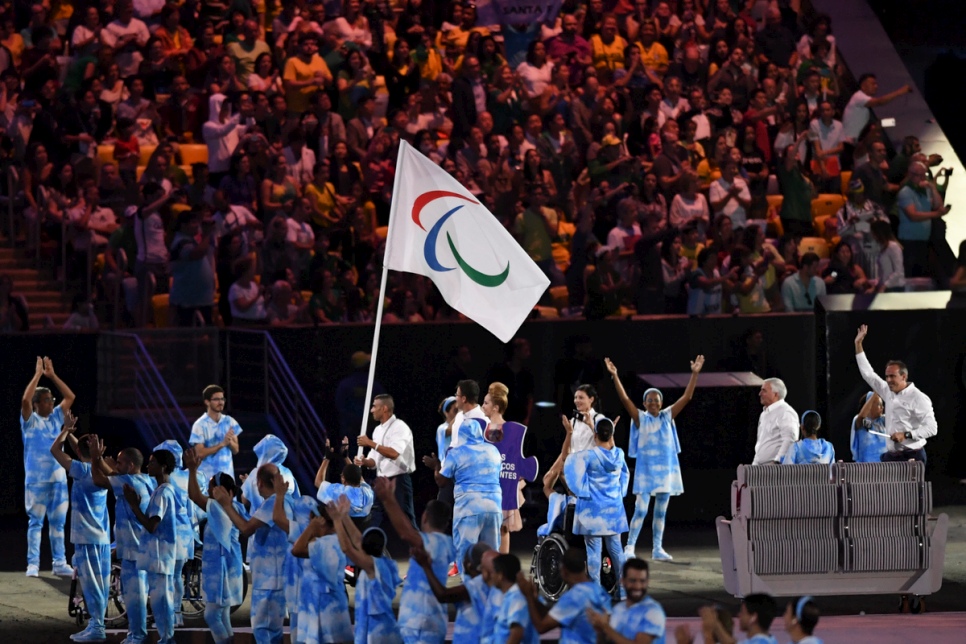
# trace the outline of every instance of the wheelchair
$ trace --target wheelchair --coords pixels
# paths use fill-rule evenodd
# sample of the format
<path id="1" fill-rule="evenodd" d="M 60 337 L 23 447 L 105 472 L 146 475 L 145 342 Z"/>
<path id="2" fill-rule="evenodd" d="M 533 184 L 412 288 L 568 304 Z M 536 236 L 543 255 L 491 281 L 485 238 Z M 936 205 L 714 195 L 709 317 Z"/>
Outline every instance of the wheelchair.
<path id="1" fill-rule="evenodd" d="M 573 533 L 574 505 L 568 505 L 566 512 L 551 528 L 551 534 L 539 538 L 532 557 L 530 575 L 542 595 L 550 601 L 557 601 L 567 589 L 560 572 L 564 553 L 570 548 L 586 549 L 584 536 Z M 615 599 L 619 599 L 619 581 L 620 571 L 616 570 L 612 564 L 609 556 L 605 551 L 602 555 L 600 581 L 605 591 Z"/>

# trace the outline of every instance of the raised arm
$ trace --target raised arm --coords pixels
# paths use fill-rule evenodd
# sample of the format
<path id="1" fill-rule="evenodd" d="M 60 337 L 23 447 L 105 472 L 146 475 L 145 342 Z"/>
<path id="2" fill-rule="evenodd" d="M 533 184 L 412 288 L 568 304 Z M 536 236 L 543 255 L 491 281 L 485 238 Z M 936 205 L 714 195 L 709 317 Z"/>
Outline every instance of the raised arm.
<path id="1" fill-rule="evenodd" d="M 384 510 L 401 539 L 413 547 L 423 547 L 422 538 L 420 534 L 413 526 L 398 504 L 394 494 L 394 485 L 390 480 L 383 477 L 377 477 L 372 485 L 376 495 L 382 502 Z"/>
<path id="2" fill-rule="evenodd" d="M 188 494 L 190 499 L 201 509 L 207 511 L 207 506 L 208 498 L 201 490 L 197 480 L 197 470 L 201 461 L 194 448 L 190 448 L 184 452 L 184 462 L 189 474 L 188 479 Z"/>
<path id="3" fill-rule="evenodd" d="M 465 585 L 461 585 L 452 587 L 446 587 L 436 576 L 432 569 L 432 560 L 430 556 L 423 547 L 414 547 L 410 549 L 410 555 L 424 570 L 431 589 L 437 600 L 441 603 L 453 603 L 470 600 L 469 594 L 466 590 Z"/>
<path id="4" fill-rule="evenodd" d="M 434 479 L 438 487 L 445 487 L 451 484 L 453 481 L 441 473 L 441 462 L 434 451 L 432 454 L 423 457 L 423 464 L 434 472 Z"/>
<path id="5" fill-rule="evenodd" d="M 44 375 L 54 383 L 62 397 L 62 401 L 59 406 L 65 414 L 69 411 L 76 397 L 70 388 L 56 375 L 52 361 L 49 357 L 44 357 Z"/>
<path id="6" fill-rule="evenodd" d="M 326 478 L 327 471 L 329 464 L 328 454 L 329 450 L 329 444 L 328 439 L 326 439 L 325 448 L 325 454 L 315 476 L 314 485 L 318 490 Z"/>
<path id="7" fill-rule="evenodd" d="M 225 510 L 233 524 L 239 529 L 240 536 L 246 538 L 252 535 L 257 530 L 266 524 L 255 517 L 247 520 L 242 517 L 233 506 L 231 494 L 225 489 L 221 487 L 216 487 L 212 492 L 212 496 Z"/>
<path id="8" fill-rule="evenodd" d="M 288 483 L 280 472 L 276 472 L 273 482 L 274 492 L 275 497 L 274 502 L 272 519 L 275 524 L 287 534 L 290 532 L 290 522 L 285 512 L 285 498 L 288 492 Z"/>
<path id="9" fill-rule="evenodd" d="M 671 416 L 673 420 L 687 405 L 691 401 L 699 374 L 703 366 L 705 359 L 703 355 L 699 355 L 691 363 L 691 375 L 688 384 L 684 393 L 671 407 Z"/>
<path id="10" fill-rule="evenodd" d="M 337 502 L 329 502 L 326 506 L 327 511 L 334 525 L 342 550 L 351 561 L 372 577 L 375 573 L 375 565 L 373 557 L 362 549 L 360 536 L 349 516 L 349 501 L 343 494 Z M 350 526 L 355 533 L 350 532 Z"/>
<path id="11" fill-rule="evenodd" d="M 33 397 L 41 376 L 44 374 L 44 363 L 42 357 L 37 357 L 36 362 L 34 375 L 28 384 L 24 392 L 22 399 L 22 406 L 21 411 L 23 420 L 28 420 L 31 416 L 33 412 Z"/>
<path id="12" fill-rule="evenodd" d="M 868 333 L 868 329 L 867 325 L 861 325 L 858 330 L 855 340 L 855 348 L 856 360 L 861 376 L 877 394 L 885 400 L 888 395 L 888 386 L 886 382 L 876 374 L 869 361 L 863 347 L 863 342 Z"/>
<path id="13" fill-rule="evenodd" d="M 106 489 L 110 489 L 111 485 L 108 477 L 116 473 L 114 469 L 103 456 L 105 451 L 104 442 L 96 436 L 92 436 L 88 443 L 88 447 L 92 463 L 92 482 L 98 487 Z"/>
<path id="14" fill-rule="evenodd" d="M 628 396 L 619 378 L 617 367 L 608 357 L 604 359 L 607 371 L 610 373 L 618 395 L 622 405 L 629 415 L 631 422 L 636 422 L 639 416 L 639 411 L 634 403 Z"/>
<path id="15" fill-rule="evenodd" d="M 68 414 L 65 418 L 64 424 L 60 432 L 50 447 L 50 451 L 56 460 L 64 469 L 69 471 L 74 460 L 64 452 L 63 445 L 69 435 L 74 432 L 76 425 L 76 420 L 73 416 Z"/>
<path id="16" fill-rule="evenodd" d="M 309 558 L 309 544 L 322 534 L 324 525 L 320 517 L 313 517 L 296 541 L 293 545 L 291 551 L 293 556 L 304 559 Z"/>

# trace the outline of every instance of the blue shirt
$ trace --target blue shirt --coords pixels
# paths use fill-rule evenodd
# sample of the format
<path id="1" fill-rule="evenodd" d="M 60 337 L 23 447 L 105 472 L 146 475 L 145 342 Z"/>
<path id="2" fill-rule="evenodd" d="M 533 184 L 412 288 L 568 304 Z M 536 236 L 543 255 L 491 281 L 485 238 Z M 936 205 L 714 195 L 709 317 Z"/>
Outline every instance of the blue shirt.
<path id="1" fill-rule="evenodd" d="M 322 642 L 346 642 L 353 639 L 353 629 L 349 616 L 349 606 L 344 584 L 346 558 L 339 544 L 337 535 L 333 534 L 315 539 L 309 543 L 309 565 L 305 567 L 298 597 L 298 641 L 305 644 L 318 644 Z"/>
<path id="2" fill-rule="evenodd" d="M 493 445 L 484 441 L 482 431 L 482 425 L 473 418 L 463 422 L 459 429 L 460 445 L 450 448 L 441 467 L 441 475 L 454 480 L 454 523 L 464 517 L 494 512 L 502 514 L 502 495 L 500 483 L 500 477 L 502 469 L 502 458 L 498 449 Z"/>
<path id="3" fill-rule="evenodd" d="M 745 640 L 745 644 L 778 644 L 777 639 L 771 635 L 763 634 L 759 634 Z"/>
<path id="4" fill-rule="evenodd" d="M 275 495 L 271 495 L 251 517 L 265 524 L 255 531 L 250 556 L 250 563 L 252 575 L 252 588 L 259 590 L 282 590 L 285 586 L 285 566 L 286 556 L 289 552 L 288 543 L 288 535 L 275 525 L 272 519 Z M 293 508 L 291 499 L 287 494 L 285 500 L 285 512 L 289 521 L 293 520 Z"/>
<path id="5" fill-rule="evenodd" d="M 400 644 L 402 640 L 392 609 L 392 602 L 395 595 L 396 588 L 401 582 L 396 563 L 389 557 L 374 557 L 373 561 L 374 567 L 374 577 L 370 578 L 366 571 L 361 571 L 356 588 L 355 609 L 355 644 Z M 404 604 L 400 604 L 400 612 Z"/>
<path id="6" fill-rule="evenodd" d="M 238 423 L 231 417 L 223 414 L 218 422 L 211 419 L 206 412 L 193 424 L 189 441 L 189 445 L 201 444 L 210 448 L 221 442 L 229 430 L 233 430 L 236 435 L 240 435 L 242 430 Z M 224 472 L 235 476 L 231 450 L 227 447 L 223 447 L 215 453 L 202 460 L 198 470 L 208 481 L 215 473 Z"/>
<path id="7" fill-rule="evenodd" d="M 174 485 L 169 482 L 157 487 L 150 497 L 147 510 L 145 514 L 148 518 L 159 517 L 160 521 L 153 534 L 145 529 L 137 561 L 138 569 L 157 574 L 174 575 L 177 550 L 177 519 L 178 507 Z"/>
<path id="8" fill-rule="evenodd" d="M 372 489 L 364 480 L 359 487 L 344 485 L 340 483 L 331 483 L 323 481 L 317 493 L 317 500 L 323 503 L 335 502 L 344 494 L 350 502 L 350 517 L 365 517 L 370 515 L 374 500 L 374 494 Z"/>
<path id="9" fill-rule="evenodd" d="M 586 609 L 590 608 L 598 612 L 608 612 L 611 606 L 611 598 L 599 583 L 592 581 L 586 581 L 575 585 L 566 591 L 555 605 L 549 611 L 548 615 L 561 626 L 560 644 L 597 644 L 597 634 L 587 616 Z"/>
<path id="10" fill-rule="evenodd" d="M 481 644 L 490 644 L 496 641 L 494 633 L 497 616 L 501 609 L 504 596 L 504 594 L 498 587 L 490 587 L 487 598 L 485 609 L 483 613 L 483 619 L 480 630 L 480 640 Z M 505 644 L 505 639 L 499 642 L 499 644 Z"/>
<path id="11" fill-rule="evenodd" d="M 905 184 L 898 192 L 897 199 L 899 214 L 898 239 L 912 241 L 928 241 L 931 233 L 932 221 L 928 220 L 915 222 L 911 221 L 905 211 L 908 206 L 913 205 L 918 212 L 928 212 L 933 211 L 930 192 L 916 190 Z"/>
<path id="12" fill-rule="evenodd" d="M 421 566 L 411 559 L 408 573 L 401 596 L 398 620 L 400 628 L 441 633 L 446 633 L 447 616 L 445 607 L 438 602 L 429 585 L 425 572 Z M 432 567 L 433 573 L 442 584 L 446 584 L 449 563 L 455 560 L 456 554 L 452 538 L 448 535 L 435 532 L 421 533 L 423 546 L 433 563 Z"/>
<path id="13" fill-rule="evenodd" d="M 855 462 L 880 462 L 880 456 L 888 450 L 890 438 L 873 434 L 861 424 L 857 416 L 853 419 L 851 432 L 850 443 L 852 455 Z M 885 434 L 885 417 L 881 416 L 871 421 L 872 430 Z"/>
<path id="14" fill-rule="evenodd" d="M 474 577 L 467 577 L 464 582 L 464 588 L 469 596 L 469 600 L 458 603 L 453 634 L 453 641 L 466 643 L 471 642 L 479 642 L 481 638 L 481 621 L 485 611 L 490 588 L 486 584 L 481 574 Z"/>
<path id="15" fill-rule="evenodd" d="M 809 438 L 805 438 L 792 444 L 786 454 L 781 461 L 782 464 L 832 464 L 835 460 L 835 453 L 833 445 L 826 440 L 819 438 L 813 439 Z"/>
<path id="16" fill-rule="evenodd" d="M 34 411 L 26 421 L 19 414 L 24 450 L 25 485 L 58 482 L 66 482 L 67 474 L 50 452 L 50 447 L 59 434 L 64 422 L 64 415 L 62 409 L 58 404 L 47 418 L 43 418 Z"/>
<path id="17" fill-rule="evenodd" d="M 244 598 L 243 578 L 244 574 L 240 541 L 240 531 L 231 521 L 227 513 L 216 500 L 209 499 L 207 503 L 207 518 L 202 555 L 202 586 L 206 602 L 211 605 L 230 606 L 242 604 Z M 242 505 L 234 500 L 234 509 L 244 517 L 246 513 Z"/>
<path id="18" fill-rule="evenodd" d="M 516 583 L 504 594 L 502 603 L 497 613 L 492 639 L 493 642 L 505 643 L 514 625 L 523 626 L 524 634 L 520 644 L 537 644 L 539 640 L 539 635 L 531 620 L 527 603 L 527 601 Z"/>
<path id="19" fill-rule="evenodd" d="M 116 500 L 115 509 L 115 532 L 116 554 L 120 560 L 136 561 L 144 533 L 144 528 L 136 518 L 130 506 L 123 495 L 123 488 L 126 483 L 134 488 L 140 498 L 140 510 L 146 513 L 151 495 L 154 490 L 156 483 L 154 479 L 144 474 L 135 474 L 131 475 L 116 475 L 108 477 L 113 492 Z"/>
<path id="20" fill-rule="evenodd" d="M 72 460 L 69 474 L 74 481 L 71 490 L 71 542 L 75 544 L 110 544 L 109 520 L 107 505 L 107 490 L 95 485 L 92 478 L 90 463 Z"/>
<path id="21" fill-rule="evenodd" d="M 599 447 L 572 453 L 565 462 L 564 471 L 566 483 L 577 498 L 574 522 L 574 534 L 599 536 L 619 534 L 629 529 L 623 505 L 623 499 L 627 491 L 629 475 L 623 451 L 616 447 L 606 449 Z"/>
<path id="22" fill-rule="evenodd" d="M 677 495 L 683 494 L 683 483 L 678 456 L 681 451 L 680 444 L 671 408 L 667 407 L 655 416 L 644 410 L 638 410 L 639 414 L 635 422 L 631 422 L 628 455 L 637 459 L 634 478 L 633 493 L 647 496 L 662 493 Z"/>
<path id="23" fill-rule="evenodd" d="M 448 435 L 446 432 L 448 425 L 446 422 L 440 424 L 436 431 L 436 436 L 437 452 L 438 458 L 442 460 L 450 446 L 452 441 L 452 434 Z"/>
<path id="24" fill-rule="evenodd" d="M 187 491 L 190 472 L 186 469 L 176 469 L 169 475 L 169 482 L 174 486 L 177 506 L 177 522 L 178 560 L 186 560 L 194 557 L 194 553 L 196 538 L 196 529 L 199 522 L 195 514 L 201 512 L 189 498 Z M 207 480 L 201 478 L 200 469 L 197 474 L 200 490 L 206 490 L 208 486 Z"/>
<path id="25" fill-rule="evenodd" d="M 214 300 L 215 288 L 214 261 L 214 245 L 210 246 L 206 255 L 196 259 L 190 259 L 190 254 L 197 248 L 198 244 L 194 237 L 179 232 L 173 237 L 169 264 L 173 280 L 170 291 L 170 302 L 172 306 L 191 307 L 211 306 Z"/>
<path id="26" fill-rule="evenodd" d="M 646 596 L 639 602 L 633 605 L 624 600 L 614 606 L 611 613 L 609 623 L 612 628 L 626 638 L 633 639 L 639 633 L 651 635 L 654 639 L 652 644 L 664 644 L 666 640 L 666 615 L 660 604 L 651 597 Z"/>

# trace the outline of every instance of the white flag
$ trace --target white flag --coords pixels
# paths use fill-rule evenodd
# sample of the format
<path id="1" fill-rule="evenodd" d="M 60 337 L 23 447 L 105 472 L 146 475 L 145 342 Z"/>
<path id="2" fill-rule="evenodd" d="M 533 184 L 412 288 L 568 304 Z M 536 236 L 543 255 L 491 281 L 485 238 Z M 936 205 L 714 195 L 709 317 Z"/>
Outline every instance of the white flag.
<path id="1" fill-rule="evenodd" d="M 549 285 L 548 278 L 493 215 L 463 186 L 446 172 L 407 143 L 400 141 L 384 264 L 390 269 L 423 275 L 433 280 L 446 302 L 455 309 L 485 327 L 505 343 L 511 339 Z"/>

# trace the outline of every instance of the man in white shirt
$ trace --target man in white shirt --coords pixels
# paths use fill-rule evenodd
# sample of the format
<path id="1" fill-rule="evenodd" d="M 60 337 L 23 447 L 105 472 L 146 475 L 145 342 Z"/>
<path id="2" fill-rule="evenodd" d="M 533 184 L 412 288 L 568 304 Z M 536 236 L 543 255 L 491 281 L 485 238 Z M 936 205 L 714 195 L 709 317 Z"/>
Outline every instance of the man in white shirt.
<path id="1" fill-rule="evenodd" d="M 844 111 L 843 118 L 843 135 L 848 142 L 856 143 L 870 119 L 870 109 L 884 105 L 901 96 L 913 92 L 912 87 L 906 85 L 890 93 L 880 97 L 875 96 L 878 90 L 878 84 L 876 76 L 870 73 L 865 73 L 859 79 L 859 90 L 852 95 Z"/>
<path id="2" fill-rule="evenodd" d="M 140 64 L 144 60 L 140 49 L 145 46 L 151 35 L 146 24 L 142 21 L 134 17 L 134 10 L 133 3 L 129 1 L 120 2 L 117 8 L 117 19 L 109 23 L 101 32 L 102 43 L 114 50 L 121 78 L 125 78 L 137 74 Z"/>
<path id="3" fill-rule="evenodd" d="M 778 464 L 789 448 L 799 437 L 799 421 L 796 411 L 784 400 L 788 390 L 783 381 L 777 378 L 769 378 L 764 381 L 758 397 L 764 408 L 759 419 L 753 465 L 769 464 Z"/>
<path id="4" fill-rule="evenodd" d="M 459 429 L 465 419 L 478 419 L 486 426 L 488 420 L 478 403 L 480 391 L 478 383 L 469 379 L 459 381 L 455 394 L 458 411 L 453 421 L 450 447 L 460 446 Z M 439 454 L 440 459 L 445 461 L 445 455 Z"/>
<path id="5" fill-rule="evenodd" d="M 375 420 L 380 423 L 373 431 L 372 439 L 364 435 L 358 437 L 357 445 L 371 449 L 366 457 L 356 457 L 355 465 L 377 470 L 377 476 L 392 480 L 396 499 L 412 525 L 417 530 L 413 505 L 413 492 L 411 474 L 415 469 L 415 458 L 412 432 L 408 425 L 394 415 L 394 401 L 391 395 L 381 393 L 374 398 L 370 412 Z M 385 517 L 385 511 L 381 500 L 377 499 L 374 504 L 370 523 L 371 527 L 380 527 Z"/>
<path id="6" fill-rule="evenodd" d="M 819 167 L 821 180 L 820 186 L 823 193 L 836 193 L 840 191 L 840 178 L 842 165 L 840 156 L 843 150 L 844 136 L 842 123 L 834 118 L 834 109 L 830 101 L 824 100 L 819 103 L 819 117 L 811 121 L 809 131 L 809 137 L 812 142 L 814 158 Z"/>
<path id="7" fill-rule="evenodd" d="M 734 228 L 744 227 L 747 222 L 747 210 L 751 204 L 752 199 L 747 183 L 738 174 L 738 165 L 732 160 L 728 160 L 722 167 L 722 175 L 720 179 L 711 183 L 709 191 L 709 199 L 711 208 L 716 216 L 722 214 L 727 215 L 731 220 Z"/>
<path id="8" fill-rule="evenodd" d="M 938 428 L 931 399 L 908 380 L 908 367 L 900 360 L 890 360 L 885 367 L 885 381 L 876 375 L 863 349 L 863 343 L 868 331 L 867 325 L 861 325 L 855 339 L 856 362 L 863 378 L 882 399 L 885 407 L 885 432 L 891 436 L 888 451 L 881 456 L 882 461 L 893 461 L 916 460 L 926 464 L 927 460 L 925 449 L 926 441 L 937 434 Z"/>
<path id="9" fill-rule="evenodd" d="M 91 184 L 84 189 L 84 198 L 76 207 L 67 210 L 70 237 L 75 252 L 87 253 L 92 247 L 96 251 L 102 250 L 107 244 L 108 238 L 119 226 L 116 216 L 112 210 L 99 206 L 99 190 L 96 184 Z"/>

